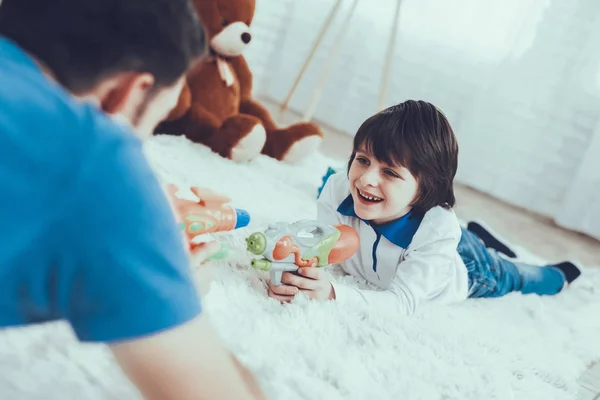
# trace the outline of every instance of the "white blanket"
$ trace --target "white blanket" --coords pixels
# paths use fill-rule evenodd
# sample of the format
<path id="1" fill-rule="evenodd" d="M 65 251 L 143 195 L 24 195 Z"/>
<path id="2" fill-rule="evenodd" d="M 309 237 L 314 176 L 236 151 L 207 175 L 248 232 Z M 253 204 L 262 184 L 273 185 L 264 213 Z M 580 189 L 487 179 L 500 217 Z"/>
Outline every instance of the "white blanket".
<path id="1" fill-rule="evenodd" d="M 328 166 L 343 167 L 343 162 L 334 162 L 316 153 L 300 165 L 289 166 L 263 156 L 248 165 L 236 164 L 215 155 L 203 146 L 193 145 L 183 138 L 159 136 L 147 143 L 148 154 L 161 179 L 181 185 L 207 186 L 233 198 L 232 204 L 248 210 L 252 217 L 251 226 L 223 236 L 241 249 L 232 253 L 230 261 L 215 263 L 215 280 L 205 303 L 225 343 L 257 376 L 272 399 L 427 399 L 467 400 L 494 399 L 573 399 L 578 389 L 577 380 L 590 362 L 600 355 L 600 274 L 597 269 L 586 269 L 583 276 L 565 292 L 553 297 L 513 294 L 500 299 L 470 300 L 455 306 L 424 309 L 413 317 L 402 317 L 384 309 L 345 309 L 334 302 L 318 303 L 299 298 L 293 304 L 281 305 L 267 298 L 261 274 L 247 268 L 249 258 L 243 248 L 243 235 L 270 222 L 315 218 L 317 189 Z M 137 395 L 118 370 L 103 346 L 78 344 L 65 324 L 59 323 L 29 328 L 8 330 L 0 333 L 0 399 L 138 399 Z"/>

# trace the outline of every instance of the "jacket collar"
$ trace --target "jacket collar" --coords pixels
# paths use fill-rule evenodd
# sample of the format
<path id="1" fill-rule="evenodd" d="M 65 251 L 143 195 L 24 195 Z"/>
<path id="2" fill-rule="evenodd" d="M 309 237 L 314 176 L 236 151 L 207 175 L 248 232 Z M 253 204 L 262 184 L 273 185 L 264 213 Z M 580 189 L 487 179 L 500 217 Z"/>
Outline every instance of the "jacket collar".
<path id="1" fill-rule="evenodd" d="M 396 245 L 406 249 L 410 244 L 424 217 L 416 214 L 414 214 L 412 210 L 402 217 L 382 225 L 373 225 L 368 221 L 360 219 L 372 227 L 377 234 L 384 236 L 387 240 Z M 338 207 L 337 212 L 345 216 L 350 217 L 359 218 L 354 211 L 354 204 L 352 196 L 348 195 Z"/>

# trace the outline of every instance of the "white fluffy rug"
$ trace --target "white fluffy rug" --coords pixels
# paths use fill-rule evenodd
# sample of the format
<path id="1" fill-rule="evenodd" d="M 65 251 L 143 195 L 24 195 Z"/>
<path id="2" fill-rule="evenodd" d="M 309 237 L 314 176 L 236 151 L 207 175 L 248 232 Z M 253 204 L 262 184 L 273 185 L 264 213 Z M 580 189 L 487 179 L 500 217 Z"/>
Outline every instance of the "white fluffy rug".
<path id="1" fill-rule="evenodd" d="M 334 303 L 317 303 L 301 298 L 292 304 L 283 306 L 267 298 L 260 274 L 247 268 L 249 258 L 243 250 L 232 255 L 232 261 L 215 263 L 215 280 L 205 303 L 227 346 L 255 372 L 272 399 L 423 399 L 524 399 L 574 399 L 578 389 L 577 381 L 589 363 L 600 356 L 600 270 L 590 269 L 570 289 L 555 297 L 524 296 L 517 294 L 490 300 L 470 300 L 458 306 L 426 309 L 414 317 L 402 317 L 384 309 L 346 309 Z M 316 154 L 301 165 L 291 166 L 263 157 L 248 165 L 238 165 L 220 158 L 201 146 L 191 144 L 184 138 L 156 137 L 147 144 L 148 154 L 162 179 L 181 185 L 192 184 L 210 187 L 233 198 L 233 204 L 250 210 L 253 220 L 249 230 L 274 221 L 316 217 L 315 197 L 323 174 L 332 161 Z M 63 324 L 51 324 L 33 328 L 9 330 L 0 334 L 0 399 L 138 399 L 102 346 L 81 346 Z M 233 243 L 241 243 L 244 230 L 224 236 Z"/>

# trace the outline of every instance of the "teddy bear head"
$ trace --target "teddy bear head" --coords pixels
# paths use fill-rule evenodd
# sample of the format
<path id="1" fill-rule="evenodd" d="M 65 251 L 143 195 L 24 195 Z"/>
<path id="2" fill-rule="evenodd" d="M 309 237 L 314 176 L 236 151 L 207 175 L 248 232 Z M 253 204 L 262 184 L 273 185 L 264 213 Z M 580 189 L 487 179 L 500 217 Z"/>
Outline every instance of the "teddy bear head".
<path id="1" fill-rule="evenodd" d="M 254 16 L 255 6 L 255 0 L 194 0 L 193 3 L 196 11 L 205 28 L 211 50 L 222 56 L 231 57 L 241 55 L 250 42 L 252 37 L 250 30 L 250 26 Z"/>

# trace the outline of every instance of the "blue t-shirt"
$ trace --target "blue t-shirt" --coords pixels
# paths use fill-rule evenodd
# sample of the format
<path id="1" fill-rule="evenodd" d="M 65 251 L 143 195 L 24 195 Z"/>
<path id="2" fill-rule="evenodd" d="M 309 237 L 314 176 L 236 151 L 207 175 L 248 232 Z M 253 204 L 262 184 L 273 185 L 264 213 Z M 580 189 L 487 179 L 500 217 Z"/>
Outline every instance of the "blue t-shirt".
<path id="1" fill-rule="evenodd" d="M 143 154 L 141 143 L 128 128 L 114 122 L 94 105 L 81 103 L 44 76 L 32 59 L 11 41 L 0 39 L 0 327 L 16 326 L 56 320 L 67 320 L 80 340 L 109 342 L 134 338 L 170 328 L 190 320 L 200 313 L 200 302 L 192 280 L 186 250 L 166 196 Z"/>

